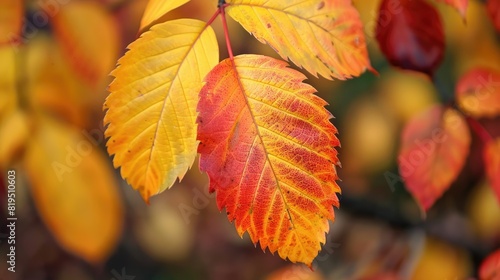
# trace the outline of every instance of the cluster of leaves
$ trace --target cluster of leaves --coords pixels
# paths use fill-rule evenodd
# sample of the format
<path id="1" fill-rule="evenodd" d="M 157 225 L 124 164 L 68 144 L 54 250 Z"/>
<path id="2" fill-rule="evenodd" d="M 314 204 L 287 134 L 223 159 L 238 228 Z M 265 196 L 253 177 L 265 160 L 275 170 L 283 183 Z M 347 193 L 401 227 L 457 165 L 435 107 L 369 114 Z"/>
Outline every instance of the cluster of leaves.
<path id="1" fill-rule="evenodd" d="M 455 180 L 464 166 L 470 149 L 471 137 L 469 126 L 475 131 L 484 143 L 484 159 L 487 176 L 500 202 L 500 138 L 494 138 L 485 130 L 477 120 L 484 118 L 493 118 L 500 115 L 500 72 L 494 69 L 474 68 L 461 77 L 456 87 L 455 96 L 456 104 L 435 106 L 412 120 L 406 125 L 402 135 L 398 162 L 401 178 L 388 178 L 392 180 L 403 180 L 409 191 L 415 198 L 423 211 L 427 211 Z M 384 0 L 381 4 L 376 33 L 381 49 L 391 63 L 402 68 L 421 72 L 432 76 L 444 57 L 445 43 L 442 23 L 436 8 L 423 0 L 411 1 L 398 1 Z M 485 6 L 494 24 L 498 29 L 499 5 L 500 1 L 490 0 Z M 456 7 L 465 20 L 468 0 L 462 1 L 444 1 Z"/>
<path id="2" fill-rule="evenodd" d="M 500 71 L 495 69 L 476 67 L 461 76 L 456 86 L 454 104 L 436 105 L 421 113 L 407 123 L 401 137 L 401 146 L 398 157 L 400 176 L 386 178 L 392 183 L 399 181 L 404 182 L 407 189 L 416 200 L 424 214 L 429 210 L 458 177 L 465 164 L 470 152 L 471 129 L 483 143 L 483 158 L 486 176 L 500 203 L 500 136 L 492 134 L 482 126 L 481 121 L 485 119 L 493 119 L 496 123 L 500 114 Z M 406 69 L 422 72 L 432 77 L 444 57 L 445 41 L 442 21 L 435 7 L 423 0 L 382 0 L 377 25 L 376 36 L 381 49 L 391 64 Z M 484 261 L 480 270 L 480 279 L 496 279 L 498 271 L 498 251 Z M 500 0 L 488 0 L 485 7 L 494 26 L 500 33 Z M 465 20 L 468 0 L 444 1 L 455 7 Z"/>
<path id="3" fill-rule="evenodd" d="M 96 102 L 101 102 L 93 93 L 107 84 L 106 77 L 116 60 L 119 50 L 119 28 L 102 5 L 92 2 L 74 2 L 61 4 L 57 1 L 33 3 L 29 1 L 0 1 L 0 60 L 2 64 L 2 74 L 0 78 L 0 169 L 5 170 L 15 168 L 19 184 L 17 193 L 18 209 L 11 214 L 20 215 L 24 209 L 20 207 L 24 190 L 23 178 L 27 174 L 32 197 L 40 216 L 48 229 L 63 248 L 91 263 L 101 263 L 113 250 L 121 235 L 123 220 L 123 205 L 111 167 L 99 146 L 99 131 L 87 130 L 90 123 L 88 118 Z"/>
<path id="4" fill-rule="evenodd" d="M 329 220 L 334 220 L 333 206 L 339 206 L 336 165 L 340 165 L 335 147 L 339 145 L 335 128 L 329 121 L 331 115 L 324 108 L 325 102 L 313 94 L 315 90 L 302 82 L 305 77 L 297 71 L 289 69 L 285 62 L 261 55 L 245 55 L 233 56 L 226 21 L 226 13 L 263 43 L 268 44 L 284 59 L 289 60 L 313 74 L 342 80 L 358 76 L 367 69 L 372 70 L 367 54 L 362 25 L 357 11 L 348 0 L 277 1 L 249 0 L 220 1 L 214 15 L 207 23 L 193 19 L 183 19 L 161 22 L 160 18 L 189 0 L 168 1 L 150 0 L 143 17 L 139 31 L 147 30 L 129 48 L 112 74 L 115 78 L 109 88 L 110 94 L 105 103 L 108 144 L 108 152 L 114 156 L 114 165 L 121 168 L 121 174 L 148 202 L 150 197 L 171 187 L 177 179 L 181 180 L 194 161 L 196 154 L 200 153 L 200 169 L 208 173 L 210 180 L 210 191 L 216 192 L 219 210 L 225 208 L 230 221 L 234 221 L 239 235 L 248 232 L 253 242 L 278 253 L 282 258 L 310 265 L 324 242 Z M 496 115 L 490 104 L 499 101 L 499 90 L 494 88 L 493 70 L 476 69 L 465 75 L 457 88 L 457 101 L 464 112 L 472 114 L 467 122 L 459 110 L 439 105 L 408 124 L 403 134 L 399 161 L 402 178 L 423 210 L 427 210 L 457 176 L 465 161 L 471 139 L 467 123 L 478 125 L 472 118 Z M 431 76 L 442 61 L 445 48 L 443 26 L 436 8 L 423 0 L 382 0 L 375 34 L 382 51 L 391 63 L 402 68 L 423 72 Z M 485 150 L 485 159 L 491 184 L 499 194 L 500 141 L 489 138 Z M 211 24 L 219 15 L 222 19 L 229 58 L 219 62 L 217 42 Z M 489 0 L 487 6 L 491 17 L 498 27 L 498 0 Z M 468 0 L 458 1 L 442 1 L 456 8 L 465 19 Z"/>
<path id="5" fill-rule="evenodd" d="M 217 191 L 217 202 L 220 209 L 225 207 L 230 221 L 234 220 L 239 235 L 248 232 L 253 242 L 294 262 L 302 262 L 310 265 L 324 242 L 329 220 L 334 220 L 333 206 L 339 206 L 336 193 L 340 192 L 335 165 L 340 165 L 335 147 L 339 145 L 335 128 L 330 122 L 331 115 L 324 107 L 327 103 L 314 95 L 315 89 L 302 82 L 306 76 L 287 67 L 285 62 L 269 57 L 257 55 L 245 55 L 233 56 L 226 24 L 226 13 L 238 22 L 261 42 L 269 44 L 282 58 L 290 60 L 315 75 L 319 74 L 327 78 L 345 79 L 357 76 L 370 67 L 362 27 L 357 11 L 349 1 L 283 1 L 244 0 L 222 1 L 213 16 L 207 23 L 193 19 L 179 19 L 156 24 L 157 19 L 188 1 L 163 1 L 151 0 L 146 9 L 140 30 L 152 24 L 151 28 L 129 46 L 129 50 L 119 61 L 119 65 L 111 74 L 116 77 L 109 87 L 110 93 L 104 106 L 107 110 L 105 118 L 109 154 L 114 154 L 114 165 L 121 168 L 121 174 L 148 201 L 149 197 L 171 187 L 177 179 L 181 179 L 192 165 L 196 155 L 200 152 L 200 169 L 208 173 L 210 180 L 210 191 Z M 217 41 L 210 25 L 219 15 L 222 19 L 230 57 L 219 63 Z"/>
<path id="6" fill-rule="evenodd" d="M 407 124 L 402 136 L 402 145 L 398 158 L 400 174 L 410 192 L 416 199 L 423 211 L 427 211 L 455 180 L 464 166 L 469 153 L 471 141 L 471 128 L 483 142 L 484 148 L 483 155 L 487 178 L 500 203 L 500 138 L 492 137 L 477 119 L 500 116 L 500 72 L 490 69 L 477 68 L 469 71 L 461 77 L 456 88 L 455 100 L 459 108 L 442 105 L 437 105 L 417 116 Z"/>

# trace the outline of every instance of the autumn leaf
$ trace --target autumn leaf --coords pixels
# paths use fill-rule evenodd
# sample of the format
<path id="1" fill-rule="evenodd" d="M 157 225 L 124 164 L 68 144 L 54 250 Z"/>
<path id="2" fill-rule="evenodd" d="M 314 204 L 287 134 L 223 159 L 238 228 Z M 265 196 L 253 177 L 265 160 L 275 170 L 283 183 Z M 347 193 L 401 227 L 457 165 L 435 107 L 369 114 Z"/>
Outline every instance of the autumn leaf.
<path id="1" fill-rule="evenodd" d="M 19 43 L 22 24 L 23 18 L 24 1 L 8 0 L 0 1 L 0 44 L 11 43 Z"/>
<path id="2" fill-rule="evenodd" d="M 367 69 L 371 69 L 366 47 L 362 24 L 357 11 L 352 5 L 350 0 L 322 0 L 304 1 L 300 0 L 280 1 L 254 0 L 229 0 L 226 10 L 229 15 L 243 26 L 246 30 L 254 35 L 260 42 L 269 44 L 283 59 L 288 59 L 315 75 L 319 74 L 328 79 L 335 78 L 343 80 L 354 76 L 358 76 Z"/>
<path id="3" fill-rule="evenodd" d="M 218 62 L 218 47 L 215 35 L 211 27 L 207 26 L 201 21 L 190 19 L 180 19 L 155 25 L 129 46 L 130 50 L 119 61 L 119 65 L 111 74 L 116 77 L 109 87 L 110 94 L 104 105 L 107 110 L 104 122 L 109 124 L 105 134 L 109 139 L 107 143 L 109 153 L 115 155 L 114 160 L 115 167 L 121 166 L 121 174 L 142 196 L 148 202 L 149 197 L 171 187 L 177 178 L 182 179 L 196 156 L 198 143 L 196 139 L 196 108 L 203 78 Z"/>
<path id="4" fill-rule="evenodd" d="M 141 20 L 139 31 L 143 30 L 148 26 L 153 23 L 172 10 L 183 5 L 190 0 L 149 0 Z"/>
<path id="5" fill-rule="evenodd" d="M 487 11 L 489 16 L 491 19 L 493 24 L 498 32 L 500 32 L 500 0 L 488 0 L 486 4 Z"/>
<path id="6" fill-rule="evenodd" d="M 119 35 L 120 33 L 117 24 L 110 14 L 100 5 L 94 2 L 88 1 L 73 1 L 61 7 L 61 9 L 52 19 L 52 24 L 55 36 L 62 48 L 64 54 L 72 67 L 80 76 L 82 80 L 93 86 L 101 86 L 114 66 L 118 55 L 120 40 Z"/>
<path id="7" fill-rule="evenodd" d="M 94 144 L 80 134 L 46 117 L 37 117 L 37 130 L 31 136 L 26 153 L 25 167 L 30 180 L 33 199 L 42 219 L 60 245 L 70 252 L 92 263 L 99 263 L 106 259 L 117 243 L 121 234 L 123 222 L 123 208 L 111 167 L 107 163 L 105 158 Z"/>
<path id="8" fill-rule="evenodd" d="M 398 157 L 399 170 L 408 190 L 417 201 L 423 211 L 427 211 L 434 203 L 450 186 L 461 170 L 469 153 L 469 146 L 471 141 L 470 132 L 464 118 L 454 109 L 435 106 L 411 120 L 406 126 L 402 134 L 401 147 Z"/>
<path id="9" fill-rule="evenodd" d="M 0 137 L 1 141 L 0 150 L 0 169 L 3 170 L 7 169 L 14 161 L 18 159 L 21 152 L 22 152 L 29 137 L 29 122 L 27 117 L 24 112 L 17 110 L 7 115 L 4 119 L 0 119 Z"/>
<path id="10" fill-rule="evenodd" d="M 438 0 L 438 2 L 442 2 L 447 4 L 451 6 L 457 10 L 464 19 L 466 18 L 466 13 L 468 5 L 469 0 Z"/>
<path id="11" fill-rule="evenodd" d="M 29 44 L 25 47 L 24 53 L 25 57 L 24 61 L 26 70 L 23 74 L 27 81 L 23 87 L 29 93 L 30 97 L 28 101 L 30 107 L 36 110 L 48 111 L 67 121 L 80 127 L 86 127 L 89 121 L 90 107 L 90 98 L 98 94 L 88 94 L 91 92 L 90 87 L 86 86 L 68 64 L 64 55 L 61 51 L 57 43 L 48 34 L 41 34 L 30 40 Z"/>
<path id="12" fill-rule="evenodd" d="M 208 173 L 210 180 L 210 192 L 217 192 L 217 203 L 220 210 L 225 207 L 230 221 L 234 220 L 237 231 L 242 236 L 246 230 L 254 243 L 259 242 L 262 249 L 269 248 L 271 252 L 278 251 L 281 258 L 310 265 L 325 241 L 325 233 L 328 229 L 328 220 L 334 220 L 333 206 L 340 206 L 336 194 L 340 189 L 336 182 L 338 178 L 334 165 L 340 165 L 334 147 L 340 144 L 335 135 L 336 129 L 330 122 L 331 114 L 324 108 L 326 102 L 314 95 L 314 88 L 301 82 L 306 76 L 287 67 L 285 62 L 264 56 L 254 55 L 241 55 L 221 62 L 205 77 L 206 83 L 200 93 L 198 129 L 200 169 Z"/>
<path id="13" fill-rule="evenodd" d="M 0 46 L 0 60 L 2 64 L 2 73 L 0 76 L 0 122 L 5 118 L 12 113 L 17 110 L 18 104 L 17 88 L 16 61 L 16 56 L 14 48 L 9 46 Z"/>
<path id="14" fill-rule="evenodd" d="M 376 34 L 376 38 L 382 51 L 390 63 L 401 68 L 423 72 L 431 76 L 442 61 L 445 47 L 443 26 L 439 15 L 435 8 L 423 0 L 383 0 L 380 6 L 380 13 L 377 21 Z M 391 14 L 391 17 L 383 16 L 383 11 L 391 11 L 398 3 L 400 7 L 400 12 Z"/>
<path id="15" fill-rule="evenodd" d="M 479 280 L 496 280 L 500 279 L 500 249 L 499 249 L 490 254 L 489 256 L 484 259 L 479 269 Z"/>
<path id="16" fill-rule="evenodd" d="M 486 145 L 484 149 L 483 156 L 486 168 L 486 173 L 490 184 L 497 196 L 499 202 L 500 204 L 500 138 L 496 138 L 496 139 L 489 141 Z"/>
<path id="17" fill-rule="evenodd" d="M 500 72 L 492 69 L 482 68 L 475 68 L 462 76 L 459 81 L 456 88 L 456 101 L 463 111 L 474 117 L 494 117 L 500 115 Z"/>

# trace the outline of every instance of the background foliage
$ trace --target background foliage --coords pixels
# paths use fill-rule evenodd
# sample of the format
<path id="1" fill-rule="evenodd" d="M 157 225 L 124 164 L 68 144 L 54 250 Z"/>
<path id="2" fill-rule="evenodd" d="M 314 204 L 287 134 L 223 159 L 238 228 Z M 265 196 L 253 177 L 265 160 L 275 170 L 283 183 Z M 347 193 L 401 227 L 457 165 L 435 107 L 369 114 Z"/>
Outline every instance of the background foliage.
<path id="1" fill-rule="evenodd" d="M 148 207 L 138 194 L 120 179 L 105 151 L 102 104 L 107 95 L 108 75 L 128 44 L 135 40 L 146 0 L 47 1 L 18 1 L 0 12 L 2 74 L 0 78 L 0 167 L 4 170 L 13 168 L 18 171 L 17 192 L 17 271 L 14 275 L 6 270 L 6 239 L 0 239 L 0 278 L 5 279 L 172 279 L 461 279 L 478 276 L 481 262 L 500 245 L 500 206 L 485 176 L 482 140 L 471 132 L 471 147 L 465 165 L 449 189 L 428 211 L 425 221 L 420 209 L 399 178 L 397 159 L 403 129 L 413 118 L 433 105 L 452 103 L 459 78 L 471 69 L 480 66 L 500 70 L 500 38 L 491 19 L 482 1 L 470 1 L 465 16 L 444 4 L 428 3 L 437 8 L 443 23 L 444 45 L 443 61 L 434 72 L 433 80 L 422 74 L 401 70 L 389 65 L 376 40 L 379 0 L 353 0 L 362 17 L 372 66 L 379 72 L 379 76 L 368 73 L 349 81 L 330 81 L 309 76 L 309 81 L 329 104 L 327 108 L 336 116 L 333 122 L 339 130 L 342 147 L 339 151 L 343 168 L 339 169 L 342 191 L 341 206 L 323 249 L 313 264 L 317 269 L 313 272 L 304 266 L 293 266 L 270 254 L 254 248 L 246 235 L 241 239 L 215 205 L 215 197 L 207 193 L 208 179 L 195 168 L 189 171 L 182 182 L 151 200 Z M 273 50 L 257 41 L 231 20 L 229 24 L 234 54 L 257 53 L 277 57 Z M 193 0 L 166 16 L 170 18 L 189 17 L 208 21 L 216 7 L 215 1 Z M 479 120 L 492 136 L 500 136 L 499 118 L 488 118 Z M 24 31 L 13 43 L 3 30 L 7 23 Z M 225 37 L 217 20 L 213 26 L 219 42 Z M 5 209 L 6 189 L 2 178 L 1 205 Z M 67 212 L 64 208 L 79 203 L 81 211 Z M 25 11 L 21 20 L 9 16 L 16 11 Z M 228 57 L 227 50 L 220 43 L 220 58 Z M 6 221 L 7 212 L 1 211 L 1 222 Z M 6 237 L 2 225 L 0 238 Z"/>

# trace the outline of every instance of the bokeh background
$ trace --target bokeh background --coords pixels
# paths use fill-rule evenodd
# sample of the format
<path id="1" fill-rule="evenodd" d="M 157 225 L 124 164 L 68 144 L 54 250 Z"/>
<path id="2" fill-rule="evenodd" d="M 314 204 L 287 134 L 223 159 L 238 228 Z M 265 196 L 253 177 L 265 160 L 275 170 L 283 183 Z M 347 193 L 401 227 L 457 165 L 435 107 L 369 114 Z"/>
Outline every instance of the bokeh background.
<path id="1" fill-rule="evenodd" d="M 294 279 L 298 280 L 341 279 L 467 279 L 476 277 L 478 267 L 483 258 L 500 246 L 500 207 L 486 181 L 481 156 L 482 143 L 475 136 L 467 163 L 456 182 L 423 218 L 418 207 L 401 182 L 392 180 L 398 173 L 396 161 L 401 129 L 413 117 L 433 104 L 453 102 L 456 80 L 471 67 L 484 66 L 500 69 L 500 38 L 486 14 L 483 1 L 470 1 L 465 23 L 455 9 L 436 3 L 444 21 L 447 48 L 444 61 L 432 81 L 424 75 L 391 67 L 381 53 L 374 37 L 379 1 L 375 0 L 353 0 L 363 19 L 371 61 L 379 76 L 369 73 L 348 81 L 330 81 L 308 75 L 308 81 L 329 104 L 342 145 L 339 149 L 342 167 L 339 171 L 342 189 L 341 204 L 323 249 L 314 263 L 314 272 L 302 265 L 293 265 L 253 245 L 246 234 L 241 239 L 224 213 L 217 210 L 214 194 L 207 194 L 208 178 L 198 170 L 196 162 L 185 178 L 171 189 L 152 198 L 149 205 L 120 177 L 105 149 L 102 105 L 107 95 L 106 87 L 112 79 L 108 76 L 128 44 L 137 38 L 139 24 L 147 0 L 42 0 L 24 2 L 23 12 L 24 32 L 17 43 L 0 45 L 0 132 L 1 178 L 0 279 L 72 279 L 129 279 Z M 16 273 L 7 272 L 7 203 L 6 170 L 16 169 Z M 258 42 L 233 21 L 228 20 L 234 54 L 257 53 L 278 57 L 271 48 Z M 208 20 L 216 9 L 217 1 L 194 0 L 167 15 L 164 19 L 186 17 Z M 221 60 L 227 56 L 220 19 L 213 24 L 218 37 Z M 94 233 L 107 235 L 94 245 L 95 239 L 77 233 L 86 225 L 94 226 Z M 492 135 L 500 136 L 499 120 L 489 120 L 482 123 Z M 44 176 L 49 172 L 63 173 L 66 179 L 61 183 Z M 75 202 L 81 207 L 78 212 L 69 214 L 64 211 Z M 68 242 L 82 248 L 79 254 L 67 247 Z M 54 162 L 66 162 L 64 166 L 54 167 Z M 10 12 L 0 11 L 0 18 Z"/>

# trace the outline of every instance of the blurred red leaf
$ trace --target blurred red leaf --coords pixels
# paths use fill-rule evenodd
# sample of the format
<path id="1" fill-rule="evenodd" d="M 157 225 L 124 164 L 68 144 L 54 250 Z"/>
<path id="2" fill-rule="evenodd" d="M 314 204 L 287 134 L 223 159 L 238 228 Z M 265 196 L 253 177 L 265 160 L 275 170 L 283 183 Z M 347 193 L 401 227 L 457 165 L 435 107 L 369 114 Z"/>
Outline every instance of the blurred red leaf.
<path id="1" fill-rule="evenodd" d="M 487 175 L 490 185 L 493 189 L 497 196 L 499 203 L 500 201 L 500 138 L 496 139 L 488 142 L 485 147 L 483 156 L 485 162 Z"/>
<path id="2" fill-rule="evenodd" d="M 488 0 L 486 4 L 488 14 L 498 32 L 500 32 L 500 0 Z"/>
<path id="3" fill-rule="evenodd" d="M 479 279 L 482 280 L 499 280 L 500 278 L 500 249 L 492 253 L 487 257 L 484 259 L 480 267 L 479 272 Z"/>
<path id="4" fill-rule="evenodd" d="M 460 78 L 456 88 L 456 100 L 461 109 L 474 117 L 493 117 L 500 114 L 500 73 L 495 70 L 483 68 L 477 68 L 468 72 Z"/>
<path id="5" fill-rule="evenodd" d="M 466 15 L 466 12 L 468 4 L 468 0 L 438 0 L 439 2 L 443 2 L 453 7 L 457 10 L 458 10 L 462 17 L 465 19 Z"/>
<path id="6" fill-rule="evenodd" d="M 400 173 L 406 184 L 408 190 L 417 201 L 423 211 L 427 211 L 434 203 L 449 187 L 461 170 L 469 153 L 470 133 L 465 120 L 456 110 L 439 106 L 435 106 L 411 120 L 406 126 L 402 135 L 402 146 L 398 158 L 398 164 Z"/>
<path id="7" fill-rule="evenodd" d="M 435 8 L 423 0 L 383 0 L 381 4 L 376 30 L 376 37 L 382 51 L 391 64 L 406 69 L 419 71 L 427 74 L 432 75 L 442 60 L 445 46 L 443 26 L 439 15 Z M 396 10 L 395 7 L 401 7 Z M 393 11 L 388 14 L 387 11 Z"/>

